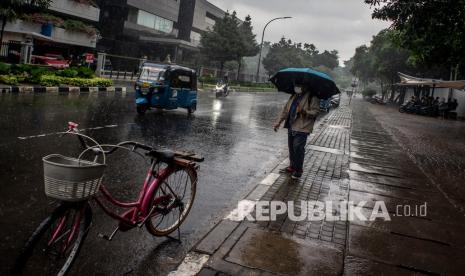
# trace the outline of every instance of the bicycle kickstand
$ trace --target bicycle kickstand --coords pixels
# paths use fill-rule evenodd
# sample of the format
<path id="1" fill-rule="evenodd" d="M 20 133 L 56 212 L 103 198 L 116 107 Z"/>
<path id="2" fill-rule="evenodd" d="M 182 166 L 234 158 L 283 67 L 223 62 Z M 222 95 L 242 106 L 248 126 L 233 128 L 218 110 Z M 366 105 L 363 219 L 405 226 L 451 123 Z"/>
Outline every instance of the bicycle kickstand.
<path id="1" fill-rule="evenodd" d="M 172 240 L 176 241 L 180 243 L 182 242 L 181 240 L 180 227 L 178 227 L 177 232 L 177 238 L 170 235 L 166 236 L 168 238 Z"/>
<path id="2" fill-rule="evenodd" d="M 119 224 L 114 231 L 110 234 L 110 236 L 99 233 L 98 235 L 99 237 L 104 239 L 108 241 L 112 241 L 113 237 L 115 236 L 119 229 Z"/>

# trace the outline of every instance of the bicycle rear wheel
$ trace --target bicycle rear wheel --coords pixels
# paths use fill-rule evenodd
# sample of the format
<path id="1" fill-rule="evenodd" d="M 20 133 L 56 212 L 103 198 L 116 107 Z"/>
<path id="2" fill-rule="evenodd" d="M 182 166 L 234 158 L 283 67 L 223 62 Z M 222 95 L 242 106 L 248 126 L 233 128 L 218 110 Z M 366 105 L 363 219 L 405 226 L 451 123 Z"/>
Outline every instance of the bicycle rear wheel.
<path id="1" fill-rule="evenodd" d="M 45 219 L 34 232 L 29 239 L 17 259 L 12 271 L 12 275 L 64 275 L 69 271 L 81 248 L 86 237 L 92 218 L 92 213 L 89 205 L 85 203 L 83 204 L 63 204 L 56 208 L 50 217 Z"/>
<path id="2" fill-rule="evenodd" d="M 155 236 L 164 236 L 168 235 L 177 229 L 183 222 L 190 211 L 196 194 L 197 174 L 195 169 L 190 167 L 179 167 L 170 174 L 160 180 L 159 186 L 154 193 L 152 200 L 151 208 L 155 208 L 152 217 L 147 220 L 145 224 L 148 231 Z"/>

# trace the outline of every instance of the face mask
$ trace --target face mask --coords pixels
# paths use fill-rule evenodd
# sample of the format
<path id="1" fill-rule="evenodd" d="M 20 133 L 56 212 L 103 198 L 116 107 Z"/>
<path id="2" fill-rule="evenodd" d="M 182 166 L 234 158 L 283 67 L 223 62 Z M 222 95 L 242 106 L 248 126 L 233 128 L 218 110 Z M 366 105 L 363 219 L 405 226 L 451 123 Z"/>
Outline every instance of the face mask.
<path id="1" fill-rule="evenodd" d="M 298 86 L 295 86 L 294 91 L 295 89 L 295 93 L 300 94 L 302 93 L 302 87 Z"/>

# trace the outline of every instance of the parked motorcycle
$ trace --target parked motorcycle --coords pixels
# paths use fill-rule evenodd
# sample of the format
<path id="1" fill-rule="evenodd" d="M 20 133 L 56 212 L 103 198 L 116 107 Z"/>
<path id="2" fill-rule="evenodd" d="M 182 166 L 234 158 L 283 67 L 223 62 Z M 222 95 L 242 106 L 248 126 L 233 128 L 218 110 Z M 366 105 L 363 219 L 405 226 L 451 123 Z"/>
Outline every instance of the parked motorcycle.
<path id="1" fill-rule="evenodd" d="M 340 103 L 340 94 L 338 94 L 334 95 L 331 99 L 331 106 L 335 108 L 339 107 Z"/>
<path id="2" fill-rule="evenodd" d="M 423 106 L 413 103 L 409 101 L 403 104 L 399 107 L 399 112 L 402 113 L 407 113 L 420 115 L 427 116 L 433 116 L 433 117 L 438 115 L 438 108 L 435 106 Z"/>
<path id="3" fill-rule="evenodd" d="M 411 108 L 415 105 L 411 102 L 407 102 L 403 104 L 399 107 L 399 112 L 402 113 L 413 113 L 413 108 Z"/>
<path id="4" fill-rule="evenodd" d="M 365 100 L 373 104 L 377 104 L 384 105 L 386 104 L 386 100 L 385 102 L 381 97 L 377 96 L 374 96 Z"/>

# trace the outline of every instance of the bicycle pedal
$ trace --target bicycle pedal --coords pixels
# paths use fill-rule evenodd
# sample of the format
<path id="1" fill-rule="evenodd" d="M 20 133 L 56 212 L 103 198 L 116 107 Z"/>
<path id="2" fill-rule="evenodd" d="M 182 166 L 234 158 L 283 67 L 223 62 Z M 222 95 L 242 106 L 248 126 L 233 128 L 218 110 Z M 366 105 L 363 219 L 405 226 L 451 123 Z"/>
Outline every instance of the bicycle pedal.
<path id="1" fill-rule="evenodd" d="M 100 238 L 104 239 L 108 241 L 111 241 L 109 236 L 104 234 L 99 233 L 98 236 Z"/>
<path id="2" fill-rule="evenodd" d="M 115 230 L 110 234 L 110 236 L 103 234 L 99 233 L 98 236 L 99 237 L 108 241 L 112 241 L 113 237 L 115 236 L 119 229 L 119 226 L 117 226 Z"/>

